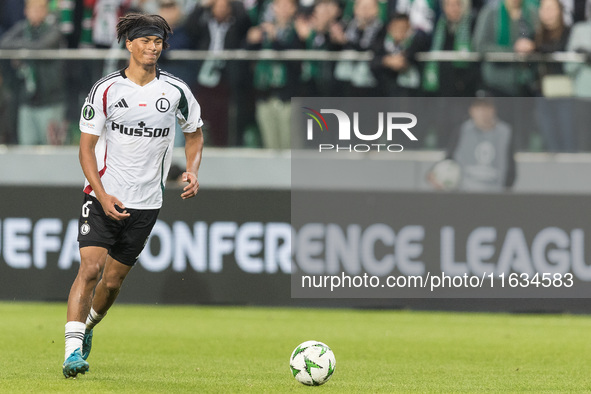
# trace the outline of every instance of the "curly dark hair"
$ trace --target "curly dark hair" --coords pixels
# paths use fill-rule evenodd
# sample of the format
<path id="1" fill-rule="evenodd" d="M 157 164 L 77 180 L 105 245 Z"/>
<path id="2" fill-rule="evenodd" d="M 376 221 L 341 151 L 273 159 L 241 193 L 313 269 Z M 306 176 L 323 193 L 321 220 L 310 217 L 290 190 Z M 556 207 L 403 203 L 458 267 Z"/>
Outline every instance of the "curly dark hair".
<path id="1" fill-rule="evenodd" d="M 131 13 L 119 18 L 119 21 L 116 27 L 117 33 L 117 39 L 119 43 L 123 39 L 128 39 L 128 36 L 131 30 L 140 27 L 150 27 L 152 26 L 161 29 L 163 33 L 163 47 L 165 50 L 169 46 L 167 42 L 168 36 L 172 34 L 173 32 L 171 28 L 164 18 L 159 15 L 151 15 L 139 13 Z"/>

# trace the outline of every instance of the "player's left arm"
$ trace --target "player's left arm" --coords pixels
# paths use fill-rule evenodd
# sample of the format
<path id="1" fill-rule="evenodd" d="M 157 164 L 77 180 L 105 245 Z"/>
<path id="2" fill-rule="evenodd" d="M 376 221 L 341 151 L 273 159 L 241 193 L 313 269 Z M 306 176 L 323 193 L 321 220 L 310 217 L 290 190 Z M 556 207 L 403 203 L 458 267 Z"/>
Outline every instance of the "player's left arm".
<path id="1" fill-rule="evenodd" d="M 184 187 L 181 197 L 184 199 L 193 198 L 197 193 L 199 188 L 198 177 L 198 173 L 202 157 L 202 153 L 204 142 L 203 135 L 201 127 L 198 127 L 194 133 L 184 133 L 185 139 L 186 170 L 182 175 L 182 182 L 188 182 L 188 185 Z"/>

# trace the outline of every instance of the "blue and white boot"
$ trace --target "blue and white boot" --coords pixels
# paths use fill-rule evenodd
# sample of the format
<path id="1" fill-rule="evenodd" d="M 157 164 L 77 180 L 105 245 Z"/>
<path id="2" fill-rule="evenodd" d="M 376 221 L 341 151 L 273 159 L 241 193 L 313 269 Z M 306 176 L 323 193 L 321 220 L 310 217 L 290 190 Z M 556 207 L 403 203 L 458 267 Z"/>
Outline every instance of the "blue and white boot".
<path id="1" fill-rule="evenodd" d="M 91 350 L 92 346 L 93 333 L 93 329 L 89 330 L 91 331 L 86 331 L 84 336 L 82 350 L 82 359 L 87 360 Z"/>
<path id="2" fill-rule="evenodd" d="M 63 373 L 66 378 L 72 377 L 75 378 L 79 373 L 84 374 L 89 370 L 89 364 L 84 359 L 80 348 L 78 348 L 71 353 L 63 363 Z"/>

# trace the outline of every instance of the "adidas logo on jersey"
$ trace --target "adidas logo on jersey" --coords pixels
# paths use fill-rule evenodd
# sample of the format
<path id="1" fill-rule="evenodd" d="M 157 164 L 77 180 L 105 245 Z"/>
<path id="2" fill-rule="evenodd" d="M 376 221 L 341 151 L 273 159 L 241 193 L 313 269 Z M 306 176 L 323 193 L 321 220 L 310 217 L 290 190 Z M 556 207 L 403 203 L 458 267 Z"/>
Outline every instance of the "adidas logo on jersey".
<path id="1" fill-rule="evenodd" d="M 129 108 L 127 103 L 126 103 L 125 99 L 122 98 L 122 99 L 118 101 L 115 105 L 115 107 L 120 108 Z"/>

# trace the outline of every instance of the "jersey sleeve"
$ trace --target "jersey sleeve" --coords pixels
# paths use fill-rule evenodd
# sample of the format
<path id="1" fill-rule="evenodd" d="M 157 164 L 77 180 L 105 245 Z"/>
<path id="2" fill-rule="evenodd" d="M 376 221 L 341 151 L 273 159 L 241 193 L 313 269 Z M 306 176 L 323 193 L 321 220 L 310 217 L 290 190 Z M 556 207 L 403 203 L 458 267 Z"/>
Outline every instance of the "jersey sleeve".
<path id="1" fill-rule="evenodd" d="M 184 133 L 193 133 L 199 128 L 203 126 L 203 122 L 201 118 L 201 107 L 189 89 L 184 84 L 181 88 L 181 98 L 176 112 L 176 116 Z"/>
<path id="2" fill-rule="evenodd" d="M 105 115 L 102 107 L 102 103 L 94 104 L 87 98 L 82 108 L 80 120 L 79 127 L 82 132 L 99 136 L 102 134 L 106 120 L 106 116 Z M 97 101 L 103 101 L 101 99 Z"/>

